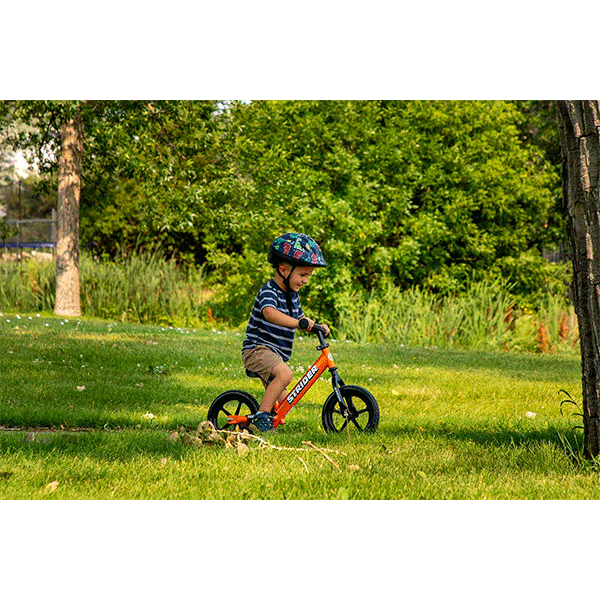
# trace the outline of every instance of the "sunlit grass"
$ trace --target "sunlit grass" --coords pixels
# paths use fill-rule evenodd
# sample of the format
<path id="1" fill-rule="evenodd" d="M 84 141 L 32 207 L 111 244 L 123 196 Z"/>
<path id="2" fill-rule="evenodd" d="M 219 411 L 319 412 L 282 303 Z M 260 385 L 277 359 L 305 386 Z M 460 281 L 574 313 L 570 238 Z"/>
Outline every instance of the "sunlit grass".
<path id="1" fill-rule="evenodd" d="M 580 395 L 580 370 L 578 357 L 568 356 L 413 348 L 390 344 L 330 343 L 344 381 L 370 389 L 380 403 L 381 423 L 376 435 L 326 434 L 321 425 L 321 406 L 332 389 L 325 375 L 289 415 L 287 424 L 268 440 L 274 445 L 293 450 L 255 449 L 243 455 L 221 446 L 194 448 L 168 439 L 171 432 L 181 427 L 193 429 L 205 418 L 210 403 L 220 392 L 232 388 L 244 389 L 261 399 L 262 385 L 245 377 L 240 359 L 241 335 L 235 332 L 134 325 L 85 319 L 68 320 L 49 316 L 3 314 L 0 320 L 0 470 L 0 498 L 113 499 L 247 499 L 252 498 L 339 499 L 600 498 L 599 475 L 592 467 L 575 466 L 563 440 L 580 445 L 581 435 L 571 429 L 577 419 L 560 414 L 561 388 L 577 399 Z M 317 357 L 314 337 L 298 338 L 291 364 L 298 377 Z M 307 441 L 327 450 L 339 468 L 301 442 Z"/>

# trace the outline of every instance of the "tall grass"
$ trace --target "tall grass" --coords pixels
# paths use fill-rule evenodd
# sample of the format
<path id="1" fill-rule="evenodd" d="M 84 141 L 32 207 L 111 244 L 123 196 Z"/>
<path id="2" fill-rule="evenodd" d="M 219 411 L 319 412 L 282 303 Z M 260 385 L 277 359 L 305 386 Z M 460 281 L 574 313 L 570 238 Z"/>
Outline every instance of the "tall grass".
<path id="1" fill-rule="evenodd" d="M 167 260 L 157 253 L 134 254 L 126 259 L 118 262 L 94 261 L 88 256 L 84 257 L 81 268 L 82 274 L 82 311 L 87 315 L 138 323 L 154 323 L 176 325 L 193 325 L 201 322 L 204 296 L 204 274 L 202 270 L 185 272 L 172 260 Z"/>
<path id="2" fill-rule="evenodd" d="M 54 261 L 48 262 L 40 262 L 29 260 L 19 263 L 5 263 L 0 272 L 0 309 L 4 310 L 13 309 L 23 312 L 50 311 L 54 308 L 55 299 L 56 269 Z"/>
<path id="3" fill-rule="evenodd" d="M 516 306 L 509 282 L 472 282 L 461 295 L 441 296 L 416 288 L 402 291 L 390 286 L 382 292 L 374 292 L 362 301 L 356 294 L 348 298 L 339 308 L 339 330 L 342 336 L 355 341 L 365 343 L 391 342 L 408 346 L 451 348 L 523 350 L 546 352 L 569 351 L 577 347 L 578 339 L 577 321 L 573 309 L 561 298 L 549 296 L 535 314 Z"/>
<path id="4" fill-rule="evenodd" d="M 464 293 L 450 296 L 440 296 L 419 288 L 402 291 L 390 285 L 384 290 L 364 296 L 355 293 L 348 296 L 335 307 L 338 317 L 336 326 L 340 336 L 362 343 L 391 342 L 408 346 L 448 348 L 523 350 L 546 353 L 569 352 L 579 348 L 577 322 L 573 309 L 561 297 L 549 296 L 536 312 L 517 306 L 508 281 L 472 282 Z M 198 326 L 212 321 L 203 271 L 187 271 L 157 252 L 130 255 L 115 262 L 94 260 L 87 252 L 82 254 L 80 267 L 82 313 L 87 316 L 133 323 L 179 326 Z M 42 263 L 30 261 L 0 269 L 0 310 L 28 312 L 53 312 L 55 299 L 55 262 Z"/>
<path id="5" fill-rule="evenodd" d="M 88 316 L 138 323 L 155 323 L 173 325 L 195 325 L 206 319 L 204 271 L 185 271 L 172 260 L 166 260 L 159 252 L 141 254 L 135 253 L 126 258 L 114 262 L 94 260 L 88 253 L 82 253 L 80 262 L 81 296 L 82 312 Z M 14 310 L 24 312 L 50 312 L 54 310 L 56 277 L 54 262 L 23 261 L 20 265 L 5 266 L 0 273 L 0 310 Z"/>

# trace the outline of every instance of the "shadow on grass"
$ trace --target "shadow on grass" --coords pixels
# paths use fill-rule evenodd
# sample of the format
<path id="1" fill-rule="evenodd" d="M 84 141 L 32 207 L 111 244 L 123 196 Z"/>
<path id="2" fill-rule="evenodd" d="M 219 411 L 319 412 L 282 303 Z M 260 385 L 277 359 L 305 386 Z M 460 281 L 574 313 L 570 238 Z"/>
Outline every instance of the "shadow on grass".
<path id="1" fill-rule="evenodd" d="M 194 407 L 194 413 L 174 409 L 174 397 L 190 397 L 189 387 L 171 381 L 165 390 L 143 388 L 143 393 L 134 400 L 126 396 L 121 400 L 113 398 L 110 406 L 94 405 L 81 394 L 80 406 L 57 406 L 51 397 L 36 407 L 0 407 L 0 452 L 22 451 L 42 455 L 52 452 L 87 455 L 124 461 L 142 455 L 158 455 L 178 458 L 188 451 L 197 451 L 169 441 L 169 434 L 178 427 L 195 428 L 206 416 L 211 400 L 223 391 L 223 386 L 211 385 L 202 387 L 203 402 Z M 377 435 L 388 445 L 395 438 L 424 438 L 474 443 L 485 448 L 532 448 L 546 444 L 560 451 L 576 466 L 590 466 L 583 458 L 583 435 L 574 429 L 572 421 L 566 418 L 565 423 L 536 429 L 499 423 L 475 423 L 471 426 L 448 423 L 441 425 L 384 423 Z M 497 354 L 483 355 L 474 367 L 472 354 L 461 355 L 460 351 L 435 351 L 407 349 L 409 356 L 417 355 L 421 362 L 432 366 L 441 360 L 447 369 L 451 368 L 464 372 L 470 363 L 471 368 L 493 368 L 507 370 L 502 357 Z M 348 442 L 347 433 L 327 434 L 300 418 L 297 423 L 286 426 L 284 445 L 300 443 L 302 439 L 309 439 L 320 445 L 341 446 Z M 528 377 L 535 379 L 534 372 L 547 377 L 547 362 L 525 357 L 518 369 L 528 369 Z M 168 416 L 159 422 L 144 421 L 141 417 L 145 410 L 160 411 L 163 406 Z M 373 451 L 372 438 L 367 433 L 364 437 L 366 452 Z M 559 359 L 570 368 L 577 362 L 570 359 Z M 352 431 L 352 444 L 362 437 Z M 9 427 L 21 431 L 6 431 Z"/>
<path id="2" fill-rule="evenodd" d="M 155 431 L 142 430 L 90 431 L 64 431 L 38 430 L 36 431 L 0 431 L 0 453 L 7 455 L 17 452 L 22 455 L 32 456 L 67 456 L 90 457 L 123 462 L 140 457 L 170 458 L 178 459 L 191 450 L 181 444 L 175 443 L 169 439 L 169 432 L 161 430 Z"/>
<path id="3" fill-rule="evenodd" d="M 90 458 L 124 463 L 131 460 L 140 459 L 158 460 L 166 458 L 180 460 L 191 454 L 216 451 L 214 447 L 191 447 L 170 439 L 171 430 L 150 427 L 143 429 L 117 429 L 109 431 L 92 429 L 67 431 L 45 429 L 16 431 L 0 430 L 0 455 L 9 456 L 13 454 L 34 458 L 65 457 Z M 515 449 L 534 450 L 546 445 L 561 453 L 576 467 L 598 469 L 598 462 L 583 459 L 583 436 L 567 426 L 560 428 L 549 428 L 542 431 L 521 431 L 517 429 L 505 428 L 490 431 L 474 428 L 456 428 L 445 430 L 433 427 L 402 426 L 386 431 L 384 435 L 351 433 L 351 444 L 360 445 L 363 441 L 365 454 L 385 450 L 396 439 L 427 439 L 442 442 L 473 443 L 488 449 Z M 346 434 L 329 434 L 308 428 L 302 431 L 291 431 L 268 441 L 286 446 L 302 446 L 302 440 L 309 439 L 318 446 L 343 449 L 347 442 Z"/>
<path id="4" fill-rule="evenodd" d="M 549 425 L 545 430 L 523 430 L 515 427 L 497 426 L 492 429 L 469 427 L 448 427 L 444 428 L 423 426 L 402 426 L 391 429 L 391 435 L 412 438 L 423 437 L 435 440 L 451 440 L 459 442 L 471 442 L 486 448 L 526 448 L 530 449 L 548 445 L 562 453 L 577 467 L 592 467 L 596 470 L 600 468 L 598 461 L 584 459 L 584 452 L 583 433 L 571 424 L 558 427 Z"/>
<path id="5" fill-rule="evenodd" d="M 128 389 L 123 392 L 112 396 L 99 394 L 93 396 L 83 392 L 73 400 L 73 395 L 62 398 L 49 395 L 38 396 L 35 401 L 16 403 L 10 406 L 0 406 L 0 428 L 34 429 L 38 428 L 67 429 L 79 428 L 106 429 L 144 427 L 148 424 L 145 416 L 149 413 L 155 414 L 161 428 L 175 428 L 179 426 L 194 427 L 206 418 L 210 404 L 223 390 L 221 386 L 199 384 L 195 393 L 191 393 L 188 387 L 170 382 L 166 389 Z M 202 398 L 194 400 L 195 395 Z"/>

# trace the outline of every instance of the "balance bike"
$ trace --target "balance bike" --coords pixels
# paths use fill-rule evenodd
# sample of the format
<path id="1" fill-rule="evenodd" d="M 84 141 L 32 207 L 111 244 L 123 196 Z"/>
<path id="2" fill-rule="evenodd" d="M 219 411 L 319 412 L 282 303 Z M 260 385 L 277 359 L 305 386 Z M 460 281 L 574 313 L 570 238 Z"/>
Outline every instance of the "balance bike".
<path id="1" fill-rule="evenodd" d="M 333 390 L 323 405 L 322 414 L 322 422 L 325 432 L 341 432 L 350 424 L 360 431 L 374 432 L 379 425 L 380 414 L 377 402 L 369 391 L 359 386 L 346 385 L 340 376 L 329 348 L 329 344 L 325 342 L 325 329 L 315 323 L 309 333 L 316 334 L 321 344 L 315 348 L 322 353 L 316 361 L 296 384 L 283 401 L 276 402 L 272 412 L 274 428 L 284 424 L 286 416 L 326 370 L 330 371 Z M 237 427 L 246 428 L 252 423 L 255 414 L 259 409 L 259 402 L 250 394 L 242 390 L 229 390 L 218 396 L 210 406 L 207 419 L 219 430 L 233 429 Z M 299 326 L 304 330 L 308 325 L 307 319 L 300 319 Z M 259 377 L 256 373 L 246 370 L 248 377 Z"/>

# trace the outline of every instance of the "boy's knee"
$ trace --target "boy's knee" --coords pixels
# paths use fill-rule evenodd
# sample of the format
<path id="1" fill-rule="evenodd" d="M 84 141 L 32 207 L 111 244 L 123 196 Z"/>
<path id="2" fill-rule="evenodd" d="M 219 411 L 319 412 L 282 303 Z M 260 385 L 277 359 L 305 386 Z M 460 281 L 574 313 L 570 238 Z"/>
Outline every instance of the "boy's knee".
<path id="1" fill-rule="evenodd" d="M 293 373 L 290 367 L 282 362 L 274 371 L 273 374 L 278 381 L 286 387 L 290 384 L 293 378 Z"/>

